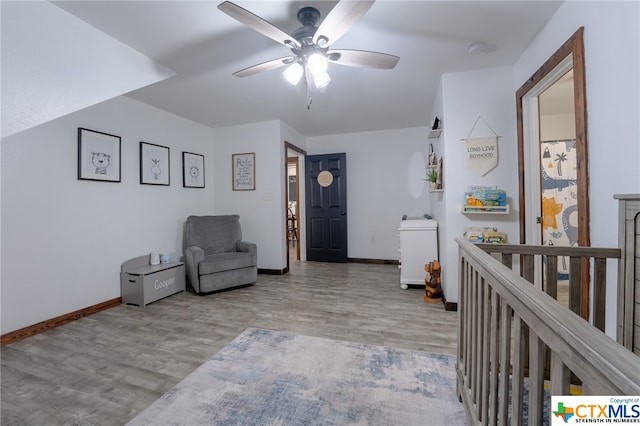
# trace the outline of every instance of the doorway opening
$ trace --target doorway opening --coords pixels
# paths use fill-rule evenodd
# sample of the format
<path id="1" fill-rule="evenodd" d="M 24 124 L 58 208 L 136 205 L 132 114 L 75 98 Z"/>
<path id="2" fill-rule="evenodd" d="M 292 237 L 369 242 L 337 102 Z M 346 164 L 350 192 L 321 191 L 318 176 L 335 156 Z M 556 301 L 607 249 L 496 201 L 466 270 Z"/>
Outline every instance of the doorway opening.
<path id="1" fill-rule="evenodd" d="M 538 154 L 540 159 L 539 177 L 541 185 L 540 203 L 542 207 L 541 211 L 539 237 L 537 244 L 553 246 L 578 246 L 577 195 L 578 191 L 574 96 L 573 85 L 573 69 L 571 69 L 538 96 L 540 133 Z M 568 307 L 569 269 L 569 257 L 561 256 L 557 265 L 558 301 Z M 546 288 L 545 275 L 543 272 L 543 288 Z"/>
<path id="2" fill-rule="evenodd" d="M 304 157 L 307 152 L 290 143 L 285 141 L 285 198 L 286 202 L 285 209 L 286 226 L 285 227 L 286 233 L 285 237 L 286 245 L 287 270 L 289 270 L 291 261 L 298 261 L 303 260 L 300 247 L 304 240 L 304 228 L 302 219 L 304 216 L 304 187 L 301 187 L 300 183 L 304 175 Z"/>
<path id="3" fill-rule="evenodd" d="M 518 144 L 520 244 L 537 244 L 561 241 L 574 245 L 590 246 L 589 215 L 589 197 L 586 97 L 583 36 L 584 28 L 580 27 L 516 92 Z M 582 284 L 580 298 L 580 313 L 585 318 L 589 312 L 589 261 L 583 260 L 581 267 Z M 572 121 L 573 127 L 568 133 L 566 127 L 562 132 L 554 124 L 563 114 L 571 114 L 570 118 L 562 117 L 562 122 Z M 535 269 L 535 284 L 542 287 L 543 267 L 540 262 Z M 560 102 L 557 98 L 560 94 L 568 99 L 563 100 L 566 109 L 561 112 L 556 109 Z M 571 111 L 567 110 L 566 103 L 570 104 Z"/>
<path id="4" fill-rule="evenodd" d="M 288 157 L 287 164 L 288 205 L 287 208 L 287 240 L 290 257 L 293 253 L 295 260 L 300 260 L 300 247 L 298 235 L 299 212 L 299 184 L 298 186 L 299 178 L 298 174 L 299 166 L 299 158 L 295 156 L 293 157 Z"/>

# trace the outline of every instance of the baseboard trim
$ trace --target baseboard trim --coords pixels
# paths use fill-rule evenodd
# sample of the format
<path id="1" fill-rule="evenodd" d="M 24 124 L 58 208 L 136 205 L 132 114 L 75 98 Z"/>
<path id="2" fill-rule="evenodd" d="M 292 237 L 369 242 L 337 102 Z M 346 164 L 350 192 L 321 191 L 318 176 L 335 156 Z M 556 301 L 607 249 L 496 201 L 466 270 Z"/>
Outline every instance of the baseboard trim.
<path id="1" fill-rule="evenodd" d="M 348 258 L 348 262 L 353 263 L 375 264 L 388 265 L 399 265 L 399 260 L 378 259 L 356 258 Z"/>
<path id="2" fill-rule="evenodd" d="M 258 269 L 258 274 L 271 275 L 284 275 L 289 272 L 289 268 L 285 268 L 283 269 Z"/>
<path id="3" fill-rule="evenodd" d="M 31 325 L 15 331 L 4 334 L 0 336 L 0 345 L 3 346 L 7 344 L 16 342 L 23 339 L 40 333 L 59 326 L 102 311 L 121 304 L 121 297 L 119 297 L 69 313 Z"/>
<path id="4" fill-rule="evenodd" d="M 443 300 L 444 308 L 445 306 L 445 311 L 457 311 L 457 305 L 459 305 L 455 302 L 448 302 L 445 300 Z"/>

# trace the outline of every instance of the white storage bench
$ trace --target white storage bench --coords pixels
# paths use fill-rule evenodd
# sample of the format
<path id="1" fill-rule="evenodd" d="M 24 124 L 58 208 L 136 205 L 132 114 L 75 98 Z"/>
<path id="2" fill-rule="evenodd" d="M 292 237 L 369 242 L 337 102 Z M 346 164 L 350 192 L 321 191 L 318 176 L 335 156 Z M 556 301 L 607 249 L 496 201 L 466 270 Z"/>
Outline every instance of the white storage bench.
<path id="1" fill-rule="evenodd" d="M 150 303 L 169 296 L 179 292 L 185 291 L 185 267 L 183 262 L 175 262 L 163 263 L 156 265 L 149 265 L 149 255 L 137 257 L 124 262 L 121 267 L 121 287 L 122 303 L 135 305 L 143 307 Z"/>

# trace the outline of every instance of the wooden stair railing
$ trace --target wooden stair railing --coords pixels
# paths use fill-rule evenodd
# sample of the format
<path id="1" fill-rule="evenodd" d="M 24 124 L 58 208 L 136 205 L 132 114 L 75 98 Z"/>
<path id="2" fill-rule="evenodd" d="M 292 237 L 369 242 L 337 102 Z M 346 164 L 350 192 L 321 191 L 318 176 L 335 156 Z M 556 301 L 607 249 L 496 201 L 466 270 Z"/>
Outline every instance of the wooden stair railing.
<path id="1" fill-rule="evenodd" d="M 528 391 L 528 425 L 543 424 L 544 403 L 549 403 L 550 395 L 568 395 L 572 373 L 581 380 L 583 395 L 640 395 L 640 372 L 638 357 L 566 307 L 562 305 L 486 252 L 465 240 L 457 239 L 459 247 L 459 305 L 457 379 L 457 392 L 465 407 L 470 424 L 495 425 L 522 424 L 525 415 L 523 408 L 524 395 Z M 545 395 L 545 362 L 547 354 L 551 362 L 550 391 Z"/>
<path id="2" fill-rule="evenodd" d="M 534 245 L 482 244 L 475 245 L 490 254 L 496 253 L 501 255 L 502 263 L 508 267 L 513 269 L 513 255 L 522 256 L 521 275 L 529 282 L 534 283 L 535 267 L 535 257 L 545 257 L 545 285 L 543 289 L 552 298 L 557 299 L 558 291 L 558 262 L 564 256 L 569 257 L 569 292 L 568 307 L 574 312 L 589 321 L 601 331 L 605 331 L 606 305 L 606 283 L 607 259 L 621 259 L 621 250 L 617 248 L 571 247 Z M 593 277 L 583 277 L 583 264 L 594 265 Z M 593 286 L 593 308 L 589 312 L 591 288 Z"/>

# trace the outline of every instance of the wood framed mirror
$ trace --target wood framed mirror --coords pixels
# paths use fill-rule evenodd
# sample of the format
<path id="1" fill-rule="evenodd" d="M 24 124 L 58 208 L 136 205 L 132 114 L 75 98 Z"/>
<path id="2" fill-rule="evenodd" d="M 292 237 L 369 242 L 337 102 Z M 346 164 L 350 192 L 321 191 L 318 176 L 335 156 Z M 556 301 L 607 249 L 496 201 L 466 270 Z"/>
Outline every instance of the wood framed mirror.
<path id="1" fill-rule="evenodd" d="M 544 140 L 540 113 L 541 95 L 571 71 L 573 75 L 573 117 L 575 128 L 575 145 L 567 146 L 566 151 L 570 151 L 575 165 L 575 176 L 570 188 L 565 187 L 565 196 L 569 191 L 575 203 L 573 209 L 577 217 L 576 224 L 571 226 L 574 236 L 570 239 L 571 245 L 590 246 L 589 170 L 588 166 L 586 90 L 583 37 L 584 27 L 580 27 L 516 92 L 518 155 L 520 244 L 540 244 L 544 242 L 545 210 L 549 204 L 557 206 L 561 204 L 555 200 L 545 199 L 542 194 L 547 176 L 543 167 L 559 166 L 565 159 L 565 153 L 557 154 L 555 159 L 544 147 Z M 589 262 L 582 262 L 582 284 L 580 293 L 579 314 L 584 317 L 588 315 L 589 301 Z M 566 232 L 568 218 L 563 215 L 562 220 Z M 553 227 L 559 226 L 553 222 Z"/>

